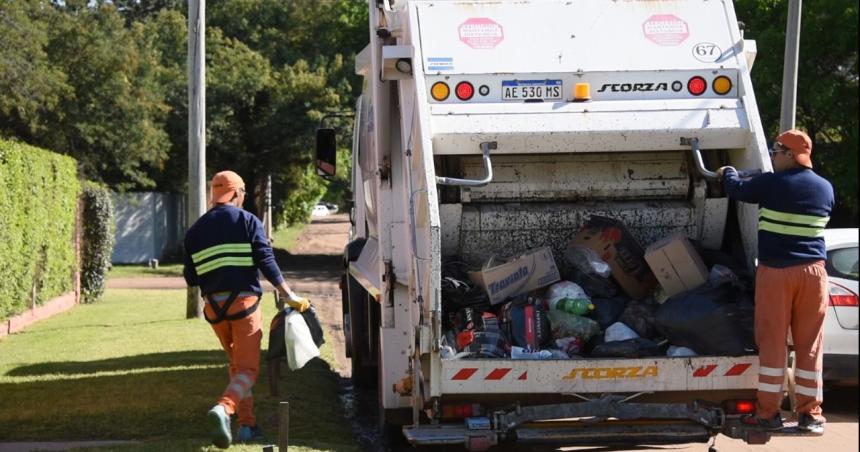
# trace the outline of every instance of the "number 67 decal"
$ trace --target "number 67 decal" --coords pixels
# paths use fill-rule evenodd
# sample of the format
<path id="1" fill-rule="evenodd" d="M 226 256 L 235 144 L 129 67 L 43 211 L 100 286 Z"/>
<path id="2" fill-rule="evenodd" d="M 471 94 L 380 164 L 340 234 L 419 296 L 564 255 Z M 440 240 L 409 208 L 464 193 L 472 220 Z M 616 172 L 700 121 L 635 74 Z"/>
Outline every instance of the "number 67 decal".
<path id="1" fill-rule="evenodd" d="M 717 61 L 722 54 L 720 47 L 713 43 L 706 42 L 702 42 L 693 46 L 692 53 L 697 60 L 708 63 Z"/>

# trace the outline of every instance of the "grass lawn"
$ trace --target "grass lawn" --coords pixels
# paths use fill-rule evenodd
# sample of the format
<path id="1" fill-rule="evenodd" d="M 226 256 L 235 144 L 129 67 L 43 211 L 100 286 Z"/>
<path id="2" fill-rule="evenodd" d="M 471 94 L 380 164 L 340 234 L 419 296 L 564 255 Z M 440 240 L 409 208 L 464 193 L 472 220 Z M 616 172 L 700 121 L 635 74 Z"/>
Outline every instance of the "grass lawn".
<path id="1" fill-rule="evenodd" d="M 81 306 L 0 340 L 0 437 L 3 441 L 138 440 L 140 444 L 111 450 L 210 450 L 204 414 L 216 402 L 227 382 L 226 358 L 208 324 L 200 319 L 185 320 L 185 290 L 128 290 L 110 289 L 99 303 Z M 297 372 L 282 371 L 281 384 L 282 397 L 290 402 L 290 449 L 298 451 L 335 450 L 357 450 L 338 398 L 339 377 L 331 368 L 334 358 L 331 349 L 323 345 L 323 360 L 315 360 Z M 264 361 L 255 391 L 256 415 L 269 443 L 274 444 L 277 438 L 277 399 L 269 398 Z M 272 300 L 264 298 L 262 306 L 264 321 L 263 347 L 267 344 L 269 321 L 274 313 Z M 261 450 L 258 445 L 234 446 L 229 450 Z"/>
<path id="2" fill-rule="evenodd" d="M 114 264 L 108 274 L 108 278 L 130 278 L 143 277 L 182 276 L 183 264 L 175 262 L 160 262 L 157 269 L 150 268 L 145 264 Z M 273 246 L 282 249 L 289 249 L 293 244 L 307 225 L 302 223 L 285 228 L 280 229 L 273 232 Z"/>

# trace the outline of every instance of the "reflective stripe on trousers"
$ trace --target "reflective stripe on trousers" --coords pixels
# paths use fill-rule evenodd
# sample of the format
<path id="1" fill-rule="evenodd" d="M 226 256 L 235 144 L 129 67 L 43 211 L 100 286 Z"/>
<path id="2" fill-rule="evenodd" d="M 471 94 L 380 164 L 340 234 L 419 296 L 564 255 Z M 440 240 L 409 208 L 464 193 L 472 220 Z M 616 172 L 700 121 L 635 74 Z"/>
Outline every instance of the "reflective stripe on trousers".
<path id="1" fill-rule="evenodd" d="M 797 368 L 795 375 L 798 413 L 809 413 L 816 416 L 821 414 L 822 327 L 827 306 L 827 277 L 823 261 L 785 268 L 776 268 L 759 265 L 756 274 L 755 336 L 758 347 L 760 364 L 757 409 L 759 415 L 766 418 L 778 413 L 782 398 L 787 352 L 786 338 L 790 327 L 796 356 Z"/>
<path id="2" fill-rule="evenodd" d="M 240 425 L 253 426 L 257 424 L 253 411 L 253 397 L 251 389 L 255 383 L 259 373 L 260 357 L 262 313 L 258 308 L 254 313 L 242 319 L 230 321 L 226 320 L 211 326 L 220 340 L 229 360 L 229 367 L 228 371 L 230 379 L 218 403 L 224 405 L 228 414 L 236 413 Z M 257 295 L 247 297 L 237 297 L 227 314 L 230 314 L 244 310 L 257 302 Z M 204 309 L 210 310 L 207 315 L 212 316 L 211 307 L 207 304 Z"/>

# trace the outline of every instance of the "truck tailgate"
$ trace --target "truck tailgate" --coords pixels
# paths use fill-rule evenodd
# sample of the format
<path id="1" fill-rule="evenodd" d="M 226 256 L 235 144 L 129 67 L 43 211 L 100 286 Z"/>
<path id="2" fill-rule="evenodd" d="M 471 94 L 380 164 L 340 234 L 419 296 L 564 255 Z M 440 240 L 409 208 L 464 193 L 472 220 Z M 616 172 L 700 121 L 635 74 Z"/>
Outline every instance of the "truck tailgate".
<path id="1" fill-rule="evenodd" d="M 733 357 L 704 356 L 700 357 L 655 357 L 635 359 L 609 358 L 535 361 L 517 360 L 476 359 L 442 360 L 441 380 L 439 390 L 441 394 L 581 393 L 608 393 L 748 389 L 756 389 L 758 382 L 758 355 Z"/>

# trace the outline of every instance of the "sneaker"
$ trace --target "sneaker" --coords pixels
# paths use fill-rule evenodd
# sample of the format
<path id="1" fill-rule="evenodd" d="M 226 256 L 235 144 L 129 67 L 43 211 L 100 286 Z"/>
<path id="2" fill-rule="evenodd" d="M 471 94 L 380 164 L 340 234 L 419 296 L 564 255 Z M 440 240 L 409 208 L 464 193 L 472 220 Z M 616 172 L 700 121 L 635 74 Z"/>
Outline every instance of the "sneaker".
<path id="1" fill-rule="evenodd" d="M 229 447 L 232 441 L 230 425 L 230 417 L 227 413 L 223 405 L 218 404 L 207 412 L 207 421 L 212 439 L 213 444 L 218 447 L 224 449 Z"/>
<path id="2" fill-rule="evenodd" d="M 766 419 L 760 417 L 756 414 L 743 415 L 740 420 L 743 425 L 746 426 L 770 431 L 782 429 L 783 425 L 781 417 L 779 413 L 770 418 Z"/>
<path id="3" fill-rule="evenodd" d="M 821 417 L 816 417 L 808 413 L 800 414 L 798 422 L 798 428 L 802 430 L 817 434 L 824 434 L 824 426 L 826 421 Z"/>
<path id="4" fill-rule="evenodd" d="M 257 426 L 240 426 L 237 435 L 237 441 L 242 442 L 246 442 L 259 441 L 264 439 L 261 429 Z"/>

